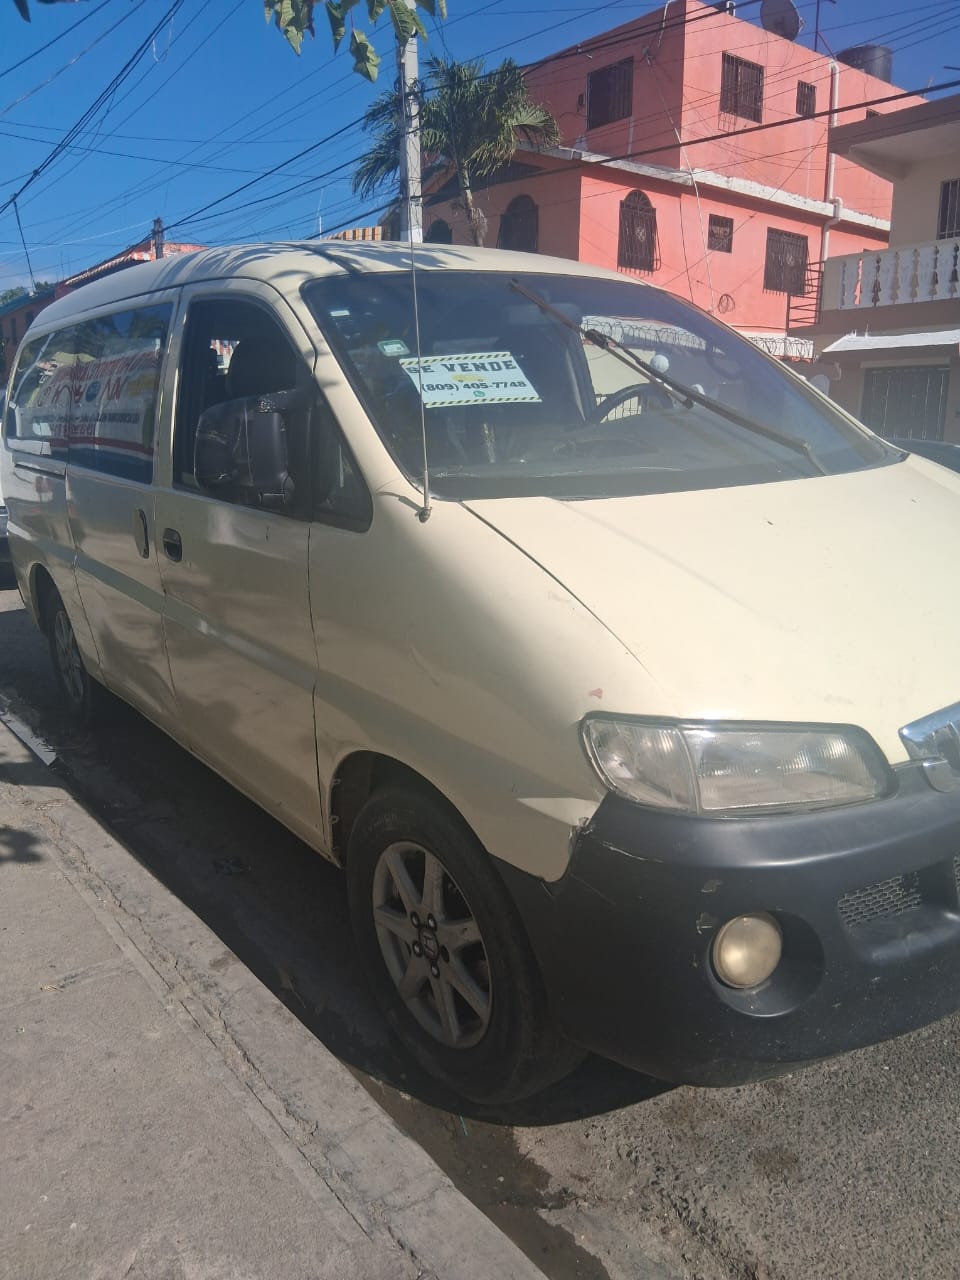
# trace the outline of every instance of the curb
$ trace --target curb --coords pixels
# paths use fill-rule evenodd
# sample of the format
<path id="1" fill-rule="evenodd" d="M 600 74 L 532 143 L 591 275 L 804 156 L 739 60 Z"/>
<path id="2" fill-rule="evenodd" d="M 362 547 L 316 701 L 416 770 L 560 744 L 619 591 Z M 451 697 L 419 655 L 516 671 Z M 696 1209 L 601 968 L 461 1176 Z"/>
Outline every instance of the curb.
<path id="1" fill-rule="evenodd" d="M 124 848 L 58 781 L 46 765 L 28 754 L 24 741 L 36 752 L 38 744 L 0 707 L 0 757 L 17 761 L 20 785 L 6 788 L 4 808 L 16 810 L 18 827 L 35 830 L 56 847 L 63 873 L 179 1024 L 203 1044 L 206 1061 L 305 1188 L 318 1181 L 333 1194 L 368 1236 L 403 1251 L 419 1268 L 423 1280 L 474 1280 L 487 1275 L 503 1280 L 544 1280 L 544 1273 L 459 1191 L 428 1155 L 399 1128 L 349 1072 L 239 960 L 214 933 Z"/>

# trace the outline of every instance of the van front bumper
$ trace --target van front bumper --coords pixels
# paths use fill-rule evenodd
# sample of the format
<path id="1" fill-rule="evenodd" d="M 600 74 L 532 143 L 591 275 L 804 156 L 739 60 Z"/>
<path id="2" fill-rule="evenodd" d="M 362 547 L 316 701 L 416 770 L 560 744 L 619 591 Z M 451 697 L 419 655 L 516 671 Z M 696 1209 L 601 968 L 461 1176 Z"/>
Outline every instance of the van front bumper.
<path id="1" fill-rule="evenodd" d="M 570 865 L 563 879 L 551 884 L 497 863 L 522 914 L 543 974 L 554 1016 L 568 1035 L 584 1047 L 662 1079 L 702 1085 L 730 1085 L 764 1077 L 913 1030 L 960 1008 L 960 795 L 933 791 L 916 765 L 897 768 L 897 794 L 869 804 L 800 815 L 715 819 L 657 813 L 609 795 L 575 841 Z M 783 935 L 783 959 L 767 983 L 751 991 L 735 990 L 718 981 L 710 954 L 719 927 L 734 916 L 765 911 L 778 919 Z"/>

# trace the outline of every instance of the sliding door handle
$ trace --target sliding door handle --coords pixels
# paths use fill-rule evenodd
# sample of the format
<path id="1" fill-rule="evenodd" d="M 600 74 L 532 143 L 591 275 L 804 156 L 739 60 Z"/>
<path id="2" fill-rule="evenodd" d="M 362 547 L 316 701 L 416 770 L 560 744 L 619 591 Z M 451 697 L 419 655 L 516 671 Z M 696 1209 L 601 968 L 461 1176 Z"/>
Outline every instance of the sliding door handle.
<path id="1" fill-rule="evenodd" d="M 182 558 L 182 544 L 180 532 L 171 528 L 164 528 L 162 536 L 162 542 L 165 554 L 172 561 L 179 562 Z"/>

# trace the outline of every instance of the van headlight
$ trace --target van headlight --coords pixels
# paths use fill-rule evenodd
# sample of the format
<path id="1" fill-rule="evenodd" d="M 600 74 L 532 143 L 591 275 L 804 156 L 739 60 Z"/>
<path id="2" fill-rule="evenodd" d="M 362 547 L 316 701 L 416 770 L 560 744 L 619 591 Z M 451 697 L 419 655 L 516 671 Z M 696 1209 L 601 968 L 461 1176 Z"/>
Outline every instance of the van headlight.
<path id="1" fill-rule="evenodd" d="M 713 816 L 823 808 L 864 802 L 890 793 L 893 781 L 888 762 L 868 734 L 853 726 L 723 723 L 685 723 L 590 716 L 582 722 L 583 737 L 588 755 L 607 788 L 636 803 L 663 809 Z"/>

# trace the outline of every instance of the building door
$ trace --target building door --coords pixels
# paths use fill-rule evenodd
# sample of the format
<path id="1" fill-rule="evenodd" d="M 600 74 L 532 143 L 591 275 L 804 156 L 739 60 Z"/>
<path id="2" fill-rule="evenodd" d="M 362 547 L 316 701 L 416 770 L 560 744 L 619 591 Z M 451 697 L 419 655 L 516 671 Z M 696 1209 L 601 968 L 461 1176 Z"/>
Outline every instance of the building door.
<path id="1" fill-rule="evenodd" d="M 949 369 L 945 366 L 894 366 L 865 369 L 861 409 L 861 420 L 878 434 L 889 437 L 930 440 L 943 440 Z"/>

